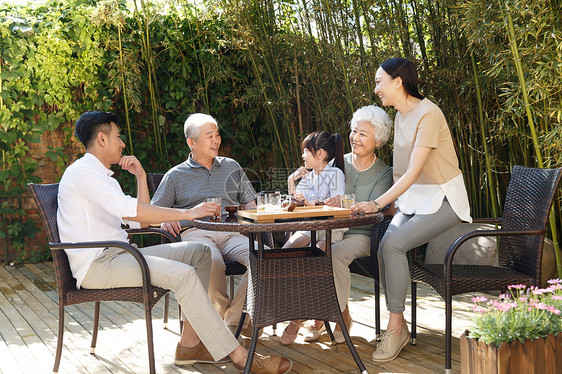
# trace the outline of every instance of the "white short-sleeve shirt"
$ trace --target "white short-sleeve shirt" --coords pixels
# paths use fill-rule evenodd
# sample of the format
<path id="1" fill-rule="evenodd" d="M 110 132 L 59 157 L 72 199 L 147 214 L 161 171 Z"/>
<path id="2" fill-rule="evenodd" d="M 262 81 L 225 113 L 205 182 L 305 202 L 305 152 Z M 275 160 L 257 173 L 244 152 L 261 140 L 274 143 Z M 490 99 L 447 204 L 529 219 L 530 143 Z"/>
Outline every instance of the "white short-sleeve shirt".
<path id="1" fill-rule="evenodd" d="M 124 194 L 118 182 L 112 177 L 113 172 L 105 167 L 93 154 L 86 153 L 83 157 L 77 160 L 67 168 L 62 177 L 59 186 L 57 220 L 60 238 L 61 242 L 76 242 L 116 240 L 128 242 L 128 235 L 121 227 L 122 223 L 131 224 L 131 227 L 141 227 L 137 222 L 124 221 L 122 217 L 133 217 L 137 215 L 137 199 Z M 77 288 L 80 286 L 92 262 L 100 255 L 104 248 L 87 248 L 85 249 L 65 249 L 73 275 L 77 280 Z"/>
<path id="2" fill-rule="evenodd" d="M 345 193 L 345 176 L 341 169 L 328 164 L 318 175 L 313 171 L 309 172 L 298 184 L 295 192 L 298 194 L 303 194 L 308 201 L 314 201 L 319 200 L 323 201 L 331 197 L 341 195 Z"/>

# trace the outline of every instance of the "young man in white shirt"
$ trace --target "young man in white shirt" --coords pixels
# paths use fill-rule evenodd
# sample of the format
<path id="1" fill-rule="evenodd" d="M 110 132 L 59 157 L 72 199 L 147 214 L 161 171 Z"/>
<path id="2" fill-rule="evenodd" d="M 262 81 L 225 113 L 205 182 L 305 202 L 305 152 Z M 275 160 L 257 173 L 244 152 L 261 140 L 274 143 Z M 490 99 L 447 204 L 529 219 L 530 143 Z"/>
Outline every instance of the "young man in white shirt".
<path id="1" fill-rule="evenodd" d="M 190 209 L 176 209 L 151 206 L 145 172 L 140 163 L 134 156 L 122 156 L 122 149 L 126 146 L 121 139 L 116 114 L 104 112 L 85 112 L 76 123 L 76 135 L 86 148 L 86 154 L 67 168 L 61 180 L 59 188 L 59 207 L 57 219 L 61 240 L 71 242 L 106 240 L 116 240 L 127 241 L 127 234 L 121 227 L 122 221 L 138 226 L 171 221 L 191 219 L 220 214 L 220 207 L 213 203 L 201 203 Z M 207 291 L 211 266 L 211 254 L 208 246 L 197 242 L 183 242 L 153 246 L 140 249 L 148 264 L 153 285 L 174 291 L 183 312 L 183 330 L 176 351 L 175 364 L 214 363 L 223 361 L 229 357 L 237 368 L 242 368 L 245 364 L 248 352 L 241 346 L 228 329 L 208 298 Z M 130 253 L 118 248 L 66 249 L 73 274 L 77 281 L 77 287 L 98 288 L 141 286 L 140 268 Z M 255 355 L 251 373 L 288 373 L 293 364 L 289 359 L 278 356 Z M 138 188 L 137 198 L 125 195 L 109 169 L 112 164 L 118 164 L 136 177 Z"/>

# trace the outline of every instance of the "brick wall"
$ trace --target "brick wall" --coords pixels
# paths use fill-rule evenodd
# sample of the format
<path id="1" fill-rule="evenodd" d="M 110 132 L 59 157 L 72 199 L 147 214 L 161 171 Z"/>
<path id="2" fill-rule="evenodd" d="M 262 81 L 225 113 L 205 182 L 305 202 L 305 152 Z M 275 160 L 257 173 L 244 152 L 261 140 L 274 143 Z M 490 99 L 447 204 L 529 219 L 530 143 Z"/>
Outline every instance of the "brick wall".
<path id="1" fill-rule="evenodd" d="M 48 146 L 59 147 L 64 145 L 64 134 L 60 129 L 53 132 L 47 132 L 41 136 L 41 142 L 37 144 L 29 144 L 31 157 L 37 162 L 37 169 L 35 174 L 41 178 L 43 183 L 51 183 L 58 182 L 63 170 L 58 170 L 55 162 L 45 155 L 48 150 Z M 35 236 L 35 238 L 26 238 L 25 252 L 25 257 L 29 258 L 33 252 L 43 250 L 47 248 L 47 236 L 42 223 L 39 217 L 37 207 L 29 192 L 25 192 L 22 196 L 22 205 L 27 217 L 35 220 L 40 230 Z M 70 162 L 75 161 L 77 154 L 85 152 L 83 147 L 73 136 L 71 146 L 66 147 L 65 152 L 68 156 Z M 18 253 L 10 247 L 9 241 L 7 244 L 8 262 L 18 257 Z M 5 241 L 0 239 L 0 263 L 4 261 L 5 257 Z"/>

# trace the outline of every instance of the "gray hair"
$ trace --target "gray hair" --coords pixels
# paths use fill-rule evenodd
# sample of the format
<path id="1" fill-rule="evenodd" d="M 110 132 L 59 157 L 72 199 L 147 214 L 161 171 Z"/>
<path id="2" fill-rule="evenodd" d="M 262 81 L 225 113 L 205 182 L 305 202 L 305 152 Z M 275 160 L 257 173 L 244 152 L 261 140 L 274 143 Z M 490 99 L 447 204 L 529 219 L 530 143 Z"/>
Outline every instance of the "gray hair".
<path id="1" fill-rule="evenodd" d="M 377 140 L 381 141 L 380 147 L 388 141 L 390 137 L 393 122 L 385 110 L 377 106 L 369 105 L 360 108 L 354 113 L 350 123 L 350 128 L 354 129 L 359 122 L 368 122 L 374 127 L 374 135 Z"/>
<path id="2" fill-rule="evenodd" d="M 200 130 L 202 126 L 208 123 L 212 123 L 218 128 L 218 124 L 215 118 L 207 114 L 199 113 L 195 113 L 190 115 L 189 115 L 184 124 L 184 134 L 187 142 L 187 138 L 197 139 L 200 134 Z"/>

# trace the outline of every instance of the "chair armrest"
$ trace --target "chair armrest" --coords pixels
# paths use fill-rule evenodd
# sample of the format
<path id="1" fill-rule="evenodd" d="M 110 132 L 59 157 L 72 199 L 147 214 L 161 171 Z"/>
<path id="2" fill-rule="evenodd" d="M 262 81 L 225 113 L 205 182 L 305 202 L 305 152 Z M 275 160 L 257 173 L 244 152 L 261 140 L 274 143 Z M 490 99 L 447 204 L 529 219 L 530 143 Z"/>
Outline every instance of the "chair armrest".
<path id="1" fill-rule="evenodd" d="M 151 284 L 150 281 L 150 276 L 148 266 L 146 260 L 139 250 L 131 244 L 121 241 L 94 241 L 92 242 L 86 242 L 54 243 L 50 242 L 49 246 L 51 250 L 77 249 L 84 248 L 96 248 L 117 247 L 125 250 L 133 256 L 138 263 L 141 270 L 143 285 L 143 290 L 149 293 Z"/>
<path id="2" fill-rule="evenodd" d="M 501 224 L 502 222 L 502 218 L 476 218 L 474 219 L 473 219 L 472 223 L 484 223 Z"/>
<path id="3" fill-rule="evenodd" d="M 147 227 L 149 228 L 133 229 L 127 229 L 126 231 L 127 233 L 132 235 L 141 234 L 157 234 L 166 238 L 171 242 L 177 242 L 181 241 L 181 236 L 179 235 L 175 236 L 169 232 L 165 230 L 157 228 Z"/>
<path id="4" fill-rule="evenodd" d="M 452 266 L 453 258 L 461 244 L 474 237 L 485 236 L 504 236 L 527 235 L 546 235 L 546 229 L 528 230 L 507 230 L 499 229 L 497 230 L 478 230 L 467 233 L 457 238 L 449 248 L 444 259 L 444 274 L 447 280 L 450 280 L 452 276 Z"/>

